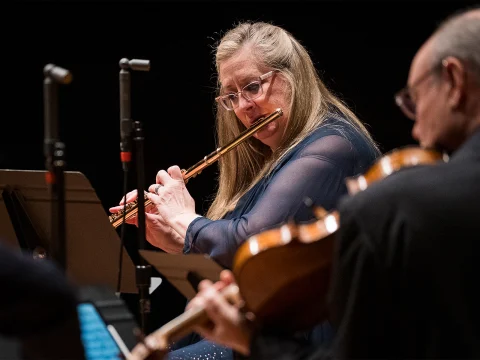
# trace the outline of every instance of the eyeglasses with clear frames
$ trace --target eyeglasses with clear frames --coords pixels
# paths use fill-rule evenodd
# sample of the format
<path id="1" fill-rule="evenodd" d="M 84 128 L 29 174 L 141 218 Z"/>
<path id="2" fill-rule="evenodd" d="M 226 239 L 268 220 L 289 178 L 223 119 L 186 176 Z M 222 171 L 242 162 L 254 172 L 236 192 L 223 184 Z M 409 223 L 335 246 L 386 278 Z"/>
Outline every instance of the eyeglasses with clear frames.
<path id="1" fill-rule="evenodd" d="M 415 83 L 410 86 L 405 87 L 396 93 L 394 98 L 396 103 L 400 108 L 406 116 L 412 120 L 415 120 L 416 114 L 416 103 L 412 95 L 412 90 L 420 84 L 431 76 L 435 72 L 439 70 L 439 68 L 445 64 L 443 60 L 438 66 L 434 66 L 429 70 L 424 73 Z"/>
<path id="2" fill-rule="evenodd" d="M 239 103 L 239 98 L 241 94 L 246 100 L 251 101 L 258 98 L 263 94 L 263 90 L 262 85 L 264 81 L 272 76 L 277 70 L 272 70 L 265 74 L 260 76 L 258 80 L 251 82 L 241 89 L 242 90 L 234 94 L 233 92 L 228 94 L 219 96 L 214 99 L 221 104 L 227 111 L 231 111 L 238 107 Z"/>

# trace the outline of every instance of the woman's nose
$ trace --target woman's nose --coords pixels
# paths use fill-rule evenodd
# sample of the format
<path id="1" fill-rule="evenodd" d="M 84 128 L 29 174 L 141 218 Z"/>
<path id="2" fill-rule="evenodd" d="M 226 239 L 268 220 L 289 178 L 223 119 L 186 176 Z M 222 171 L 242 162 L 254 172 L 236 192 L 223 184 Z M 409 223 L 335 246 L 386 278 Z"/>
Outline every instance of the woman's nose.
<path id="1" fill-rule="evenodd" d="M 253 101 L 252 101 L 248 99 L 242 94 L 239 97 L 239 103 L 238 108 L 241 109 L 247 109 L 254 105 Z"/>

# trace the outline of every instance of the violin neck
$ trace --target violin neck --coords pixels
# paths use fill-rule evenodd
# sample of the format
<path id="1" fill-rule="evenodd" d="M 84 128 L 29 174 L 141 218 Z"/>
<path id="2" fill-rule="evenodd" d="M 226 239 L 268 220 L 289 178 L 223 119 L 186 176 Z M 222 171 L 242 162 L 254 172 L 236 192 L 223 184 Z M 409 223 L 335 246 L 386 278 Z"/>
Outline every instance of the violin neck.
<path id="1" fill-rule="evenodd" d="M 196 325 L 201 325 L 207 323 L 209 319 L 205 310 L 204 307 L 193 307 L 172 320 L 163 326 L 152 334 L 161 344 L 165 344 L 165 347 L 177 340 L 189 334 Z M 229 285 L 221 291 L 222 295 L 231 303 L 238 304 L 239 294 L 238 286 L 234 285 Z"/>
<path id="2" fill-rule="evenodd" d="M 167 345 L 191 333 L 194 326 L 203 324 L 208 322 L 208 317 L 204 309 L 200 307 L 198 308 L 191 308 L 169 322 L 164 325 L 158 330 L 156 332 L 155 337 L 159 337 L 163 339 L 162 343 Z"/>

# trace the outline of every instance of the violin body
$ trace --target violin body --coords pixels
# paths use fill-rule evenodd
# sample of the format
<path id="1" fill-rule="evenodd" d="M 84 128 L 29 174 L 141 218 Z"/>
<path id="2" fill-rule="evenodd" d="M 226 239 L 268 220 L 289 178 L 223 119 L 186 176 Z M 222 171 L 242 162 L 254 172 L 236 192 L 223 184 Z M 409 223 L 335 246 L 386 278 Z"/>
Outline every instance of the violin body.
<path id="1" fill-rule="evenodd" d="M 277 229 L 268 230 L 250 238 L 239 248 L 234 259 L 233 271 L 244 302 L 244 309 L 255 314 L 256 320 L 264 326 L 279 327 L 297 330 L 307 329 L 324 320 L 327 316 L 326 296 L 329 286 L 331 271 L 331 263 L 334 241 L 334 234 L 338 226 L 338 215 L 335 211 L 326 215 L 323 220 L 301 225 L 286 224 Z"/>

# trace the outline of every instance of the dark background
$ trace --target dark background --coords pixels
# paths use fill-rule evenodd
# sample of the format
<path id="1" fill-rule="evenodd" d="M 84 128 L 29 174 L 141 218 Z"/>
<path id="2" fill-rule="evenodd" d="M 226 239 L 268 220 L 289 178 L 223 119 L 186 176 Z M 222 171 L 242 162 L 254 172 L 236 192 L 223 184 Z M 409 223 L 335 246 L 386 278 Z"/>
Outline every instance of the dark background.
<path id="1" fill-rule="evenodd" d="M 67 147 L 67 170 L 82 171 L 90 181 L 106 210 L 121 199 L 123 187 L 122 167 L 119 158 L 119 60 L 124 57 L 150 59 L 151 72 L 132 72 L 132 119 L 142 122 L 145 130 L 145 187 L 155 182 L 155 172 L 175 164 L 187 168 L 215 149 L 214 110 L 215 78 L 212 48 L 223 33 L 240 20 L 262 20 L 282 26 L 303 43 L 309 51 L 323 79 L 334 92 L 341 96 L 366 124 L 384 152 L 409 144 L 415 143 L 410 134 L 412 122 L 404 117 L 393 101 L 394 93 L 405 85 L 411 60 L 418 48 L 445 16 L 475 2 L 471 1 L 369 1 L 255 1 L 169 2 L 164 1 L 86 2 L 23 1 L 2 4 L 3 23 L 2 50 L 3 63 L 2 140 L 0 144 L 0 168 L 44 170 L 43 139 L 43 66 L 50 62 L 71 70 L 74 82 L 59 88 L 59 108 L 60 138 Z M 215 188 L 216 167 L 212 166 L 188 183 L 188 187 L 197 204 L 197 212 L 204 213 Z M 184 309 L 179 296 L 166 285 L 155 294 L 159 306 L 154 304 L 158 325 Z M 135 228 L 129 227 L 128 238 L 135 240 Z M 133 176 L 129 188 L 136 186 Z"/>

